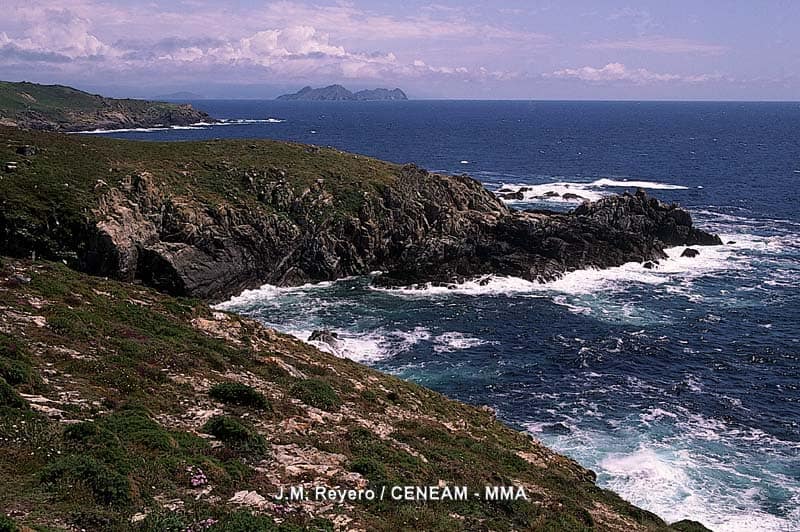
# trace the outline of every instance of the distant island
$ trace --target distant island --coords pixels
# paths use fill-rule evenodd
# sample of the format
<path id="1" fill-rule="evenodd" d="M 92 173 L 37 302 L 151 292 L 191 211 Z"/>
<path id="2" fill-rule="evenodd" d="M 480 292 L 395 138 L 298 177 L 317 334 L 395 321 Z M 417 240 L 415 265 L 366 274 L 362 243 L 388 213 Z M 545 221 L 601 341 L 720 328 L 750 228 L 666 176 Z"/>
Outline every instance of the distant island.
<path id="1" fill-rule="evenodd" d="M 27 129 L 69 132 L 99 129 L 112 129 L 163 126 L 184 126 L 199 122 L 215 121 L 207 113 L 193 109 L 191 105 L 132 99 L 114 99 L 92 94 L 62 85 L 44 85 L 26 82 L 12 82 L 0 81 L 0 125 L 17 127 Z"/>
<path id="2" fill-rule="evenodd" d="M 309 86 L 304 87 L 298 92 L 291 94 L 286 94 L 276 97 L 277 100 L 289 101 L 293 100 L 316 101 L 363 101 L 408 100 L 407 96 L 401 89 L 397 88 L 392 90 L 384 88 L 378 88 L 370 90 L 364 90 L 353 92 L 340 85 L 337 84 L 315 89 Z"/>
<path id="3" fill-rule="evenodd" d="M 187 91 L 179 91 L 177 92 L 159 95 L 155 97 L 158 100 L 194 100 L 207 99 L 204 95 Z"/>

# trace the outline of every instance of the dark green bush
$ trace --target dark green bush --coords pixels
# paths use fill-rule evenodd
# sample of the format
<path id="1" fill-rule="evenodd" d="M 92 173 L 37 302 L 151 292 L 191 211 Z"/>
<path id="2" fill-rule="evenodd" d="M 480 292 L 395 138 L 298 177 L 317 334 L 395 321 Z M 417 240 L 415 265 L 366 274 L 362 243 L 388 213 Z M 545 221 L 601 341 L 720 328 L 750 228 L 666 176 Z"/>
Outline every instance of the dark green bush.
<path id="1" fill-rule="evenodd" d="M 110 505 L 123 505 L 128 503 L 131 497 L 130 486 L 128 479 L 90 456 L 68 455 L 47 466 L 41 474 L 41 482 L 57 485 L 63 483 L 64 489 L 68 489 L 71 484 L 80 483 L 87 487 L 98 503 Z"/>
<path id="2" fill-rule="evenodd" d="M 307 405 L 329 411 L 333 411 L 339 408 L 341 404 L 341 400 L 338 395 L 328 383 L 317 379 L 306 379 L 297 383 L 291 388 L 290 393 L 293 397 L 299 399 Z"/>
<path id="3" fill-rule="evenodd" d="M 22 384 L 34 384 L 36 380 L 35 374 L 31 365 L 27 350 L 15 339 L 8 335 L 0 333 L 0 377 L 4 378 L 9 385 L 16 386 Z"/>
<path id="4" fill-rule="evenodd" d="M 0 406 L 3 406 L 15 408 L 24 408 L 28 405 L 24 400 L 7 382 L 4 377 L 0 377 Z"/>
<path id="5" fill-rule="evenodd" d="M 380 483 L 384 482 L 387 477 L 386 468 L 382 463 L 372 458 L 366 457 L 361 457 L 354 460 L 350 463 L 350 470 L 360 474 L 367 479 L 373 482 Z"/>
<path id="6" fill-rule="evenodd" d="M 204 425 L 202 430 L 224 442 L 227 446 L 236 451 L 243 452 L 259 456 L 264 454 L 268 450 L 268 445 L 264 438 L 251 427 L 234 417 L 230 416 L 214 416 Z"/>
<path id="7" fill-rule="evenodd" d="M 18 532 L 20 529 L 13 520 L 9 517 L 5 515 L 0 513 L 0 532 Z"/>
<path id="8" fill-rule="evenodd" d="M 264 395 L 255 389 L 247 385 L 236 382 L 217 383 L 210 389 L 209 394 L 212 398 L 216 399 L 224 403 L 252 407 L 264 410 L 271 410 L 271 405 Z"/>

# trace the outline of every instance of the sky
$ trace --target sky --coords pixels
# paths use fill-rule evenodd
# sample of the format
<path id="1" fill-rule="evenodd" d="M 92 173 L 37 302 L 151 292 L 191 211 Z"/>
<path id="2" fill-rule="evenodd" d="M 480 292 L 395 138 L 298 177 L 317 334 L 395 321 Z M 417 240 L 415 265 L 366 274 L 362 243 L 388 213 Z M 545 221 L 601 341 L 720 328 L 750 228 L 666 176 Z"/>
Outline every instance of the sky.
<path id="1" fill-rule="evenodd" d="M 400 87 L 412 98 L 493 99 L 623 99 L 800 100 L 800 0 L 532 1 L 457 2 L 444 0 L 262 1 L 155 0 L 150 2 L 86 0 L 4 0 L 0 22 L 0 79 L 65 84 L 113 96 L 149 97 L 185 90 L 210 98 L 268 98 L 303 87 L 340 83 L 349 88 Z"/>

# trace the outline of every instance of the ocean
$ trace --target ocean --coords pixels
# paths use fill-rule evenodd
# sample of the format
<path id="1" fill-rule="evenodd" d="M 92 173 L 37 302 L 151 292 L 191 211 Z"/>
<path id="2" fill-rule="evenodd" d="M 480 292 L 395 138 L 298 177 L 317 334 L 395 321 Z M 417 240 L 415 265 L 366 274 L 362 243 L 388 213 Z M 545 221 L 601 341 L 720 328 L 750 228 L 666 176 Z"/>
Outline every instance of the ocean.
<path id="1" fill-rule="evenodd" d="M 698 226 L 720 234 L 725 245 L 701 248 L 698 258 L 680 258 L 682 248 L 674 248 L 656 270 L 632 263 L 608 270 L 577 271 L 547 285 L 494 276 L 490 283 L 398 290 L 372 289 L 368 276 L 292 288 L 265 286 L 236 296 L 219 307 L 247 315 L 305 340 L 314 329 L 333 329 L 345 342 L 338 353 L 466 402 L 494 406 L 500 418 L 598 473 L 598 483 L 668 520 L 696 519 L 715 531 L 800 531 L 800 137 L 800 103 L 430 101 L 357 102 L 196 101 L 195 106 L 227 121 L 222 124 L 95 133 L 144 140 L 184 140 L 218 138 L 274 138 L 334 147 L 400 163 L 413 162 L 430 170 L 469 174 L 493 190 L 523 191 L 509 206 L 568 210 L 578 204 L 561 198 L 567 192 L 592 200 L 640 187 L 664 201 L 676 201 L 689 210 Z"/>

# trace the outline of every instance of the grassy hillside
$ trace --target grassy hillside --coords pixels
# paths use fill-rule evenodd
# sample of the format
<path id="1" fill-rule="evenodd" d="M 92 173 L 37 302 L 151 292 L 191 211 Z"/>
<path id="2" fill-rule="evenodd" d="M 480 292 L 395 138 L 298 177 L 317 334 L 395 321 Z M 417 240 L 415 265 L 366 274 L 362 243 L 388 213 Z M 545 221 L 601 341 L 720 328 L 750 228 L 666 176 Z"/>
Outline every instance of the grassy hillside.
<path id="1" fill-rule="evenodd" d="M 144 288 L 78 274 L 60 264 L 2 258 L 0 278 L 0 510 L 11 518 L 0 521 L 2 531 L 23 525 L 39 530 L 209 530 L 213 531 L 362 529 L 369 530 L 671 530 L 658 517 L 636 508 L 593 483 L 594 474 L 497 421 L 489 411 L 460 404 L 431 391 L 329 355 L 235 315 L 216 312 L 197 300 L 168 297 Z M 297 485 L 357 488 L 402 485 L 467 485 L 471 492 L 488 484 L 522 486 L 529 501 L 489 501 L 482 498 L 442 502 L 356 501 L 339 504 L 316 501 L 279 502 L 272 499 L 280 487 Z"/>
<path id="2" fill-rule="evenodd" d="M 317 148 L 284 142 L 227 140 L 196 142 L 135 142 L 88 136 L 72 136 L 0 127 L 0 248 L 9 253 L 21 247 L 38 251 L 38 255 L 73 261 L 76 243 L 85 234 L 87 221 L 94 221 L 99 199 L 112 188 L 123 188 L 140 174 L 152 175 L 163 193 L 171 197 L 197 200 L 206 205 L 258 211 L 268 215 L 273 209 L 259 197 L 252 183 L 261 180 L 286 182 L 297 197 L 314 185 L 320 186 L 334 197 L 333 202 L 318 213 L 357 215 L 363 193 L 378 190 L 395 181 L 400 173 L 400 166 L 327 148 Z M 18 162 L 15 172 L 3 172 L 2 167 L 8 161 Z M 14 245 L 6 239 L 12 232 L 23 240 Z M 17 152 L 25 146 L 33 147 L 34 153 L 27 156 Z"/>
<path id="3" fill-rule="evenodd" d="M 0 124 L 15 125 L 28 128 L 71 131 L 99 127 L 121 127 L 152 126 L 158 124 L 171 124 L 182 125 L 199 121 L 208 116 L 185 106 L 169 103 L 130 99 L 113 99 L 87 93 L 70 87 L 59 85 L 43 85 L 26 82 L 10 82 L 0 81 Z"/>

